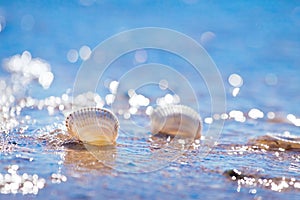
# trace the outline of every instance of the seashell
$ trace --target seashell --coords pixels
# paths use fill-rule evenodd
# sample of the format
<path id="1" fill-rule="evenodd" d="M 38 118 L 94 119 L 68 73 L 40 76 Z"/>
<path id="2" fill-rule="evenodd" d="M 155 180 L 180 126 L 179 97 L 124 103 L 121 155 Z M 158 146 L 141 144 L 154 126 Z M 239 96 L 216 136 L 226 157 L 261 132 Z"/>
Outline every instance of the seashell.
<path id="1" fill-rule="evenodd" d="M 300 149 L 300 137 L 298 136 L 293 135 L 271 134 L 266 135 L 273 140 L 278 146 L 278 148 L 291 149 Z"/>
<path id="2" fill-rule="evenodd" d="M 110 111 L 106 109 L 102 108 L 84 108 L 70 114 L 66 119 L 66 126 L 69 133 L 71 135 L 82 142 L 87 143 L 94 145 L 111 145 L 115 143 L 118 136 L 118 132 L 119 124 L 117 117 Z"/>
<path id="3" fill-rule="evenodd" d="M 158 133 L 162 133 L 175 136 L 192 137 L 196 139 L 201 138 L 202 123 L 201 118 L 198 113 L 191 108 L 187 106 L 183 105 L 167 105 L 169 106 L 160 107 L 156 108 L 152 113 L 150 117 L 151 119 L 151 132 L 154 134 Z"/>

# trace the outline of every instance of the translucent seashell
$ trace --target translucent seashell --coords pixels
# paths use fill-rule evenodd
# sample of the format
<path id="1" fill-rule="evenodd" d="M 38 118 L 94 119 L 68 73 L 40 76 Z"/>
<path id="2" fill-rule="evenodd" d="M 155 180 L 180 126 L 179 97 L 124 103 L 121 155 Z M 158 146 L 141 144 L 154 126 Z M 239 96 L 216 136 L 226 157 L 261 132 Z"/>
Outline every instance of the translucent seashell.
<path id="1" fill-rule="evenodd" d="M 274 142 L 275 141 L 278 146 L 278 147 L 286 149 L 300 149 L 300 138 L 299 136 L 291 135 L 272 134 L 271 134 L 266 135 L 271 138 Z"/>
<path id="2" fill-rule="evenodd" d="M 66 126 L 69 133 L 74 137 L 82 142 L 87 143 L 94 145 L 111 145 L 115 143 L 118 136 L 118 132 L 119 124 L 117 117 L 110 111 L 106 109 L 102 108 L 86 108 L 79 110 L 72 113 L 66 118 Z"/>
<path id="3" fill-rule="evenodd" d="M 160 107 L 156 108 L 152 113 L 150 117 L 151 119 L 151 132 L 154 134 L 158 133 L 162 133 L 175 136 L 192 137 L 196 139 L 201 138 L 202 123 L 201 118 L 198 113 L 191 108 L 187 106 L 181 105 L 167 105 L 169 106 Z"/>

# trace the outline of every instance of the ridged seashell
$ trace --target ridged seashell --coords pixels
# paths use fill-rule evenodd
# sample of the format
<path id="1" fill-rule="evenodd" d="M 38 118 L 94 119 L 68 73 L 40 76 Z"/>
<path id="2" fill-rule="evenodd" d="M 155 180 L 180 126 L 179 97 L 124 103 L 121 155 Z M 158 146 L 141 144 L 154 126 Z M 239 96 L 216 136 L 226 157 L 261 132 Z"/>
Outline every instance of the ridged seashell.
<path id="1" fill-rule="evenodd" d="M 300 149 L 300 138 L 299 136 L 291 135 L 272 134 L 268 134 L 268 137 L 272 138 L 280 148 L 289 149 Z"/>
<path id="2" fill-rule="evenodd" d="M 106 109 L 102 108 L 84 108 L 74 112 L 69 115 L 66 119 L 66 126 L 69 133 L 74 137 L 85 143 L 88 143 L 94 145 L 111 145 L 115 143 L 117 138 L 118 134 L 119 123 L 117 117 L 110 111 Z"/>
<path id="3" fill-rule="evenodd" d="M 201 137 L 202 124 L 201 119 L 198 113 L 191 108 L 187 106 L 181 105 L 167 105 L 169 106 L 160 107 L 156 108 L 152 113 L 150 117 L 151 119 L 151 132 L 154 134 L 158 133 L 162 133 L 175 136 L 191 137 L 197 139 Z"/>

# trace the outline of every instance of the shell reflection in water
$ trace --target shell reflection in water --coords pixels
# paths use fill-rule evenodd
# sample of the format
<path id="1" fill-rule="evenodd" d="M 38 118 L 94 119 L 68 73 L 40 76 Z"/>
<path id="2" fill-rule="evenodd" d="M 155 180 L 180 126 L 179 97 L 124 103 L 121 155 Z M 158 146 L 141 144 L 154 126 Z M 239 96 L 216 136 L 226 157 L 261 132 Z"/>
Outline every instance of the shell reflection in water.
<path id="1" fill-rule="evenodd" d="M 151 132 L 154 134 L 158 133 L 162 133 L 174 136 L 179 136 L 192 138 L 199 139 L 201 136 L 202 125 L 201 118 L 198 113 L 191 108 L 187 106 L 183 105 L 167 105 L 169 106 L 159 107 L 154 110 L 150 117 L 151 119 Z"/>
<path id="2" fill-rule="evenodd" d="M 74 137 L 82 142 L 94 145 L 111 145 L 115 144 L 118 134 L 119 123 L 117 117 L 110 111 L 106 109 L 102 108 L 84 108 L 74 112 L 69 115 L 66 120 L 66 126 L 69 133 Z"/>
<path id="3" fill-rule="evenodd" d="M 90 170 L 96 170 L 100 173 L 107 174 L 111 173 L 111 168 L 113 168 L 115 161 L 117 157 L 117 150 L 116 146 L 98 146 L 86 144 L 85 145 L 76 143 L 78 144 L 68 144 L 65 149 L 64 159 L 64 163 L 69 166 L 71 171 L 80 172 L 90 172 Z"/>

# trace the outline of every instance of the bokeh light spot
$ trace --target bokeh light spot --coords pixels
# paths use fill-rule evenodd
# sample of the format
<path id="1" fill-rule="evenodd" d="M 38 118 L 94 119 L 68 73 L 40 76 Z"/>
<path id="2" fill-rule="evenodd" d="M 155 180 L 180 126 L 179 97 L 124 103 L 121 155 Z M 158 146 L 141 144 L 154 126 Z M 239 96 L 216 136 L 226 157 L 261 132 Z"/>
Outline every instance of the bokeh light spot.
<path id="1" fill-rule="evenodd" d="M 69 62 L 73 63 L 77 62 L 79 56 L 77 50 L 73 49 L 70 49 L 67 54 L 67 58 Z"/>
<path id="2" fill-rule="evenodd" d="M 28 14 L 29 15 L 24 15 L 21 20 L 21 27 L 23 30 L 28 31 L 32 30 L 32 28 L 33 28 L 35 24 L 35 20 L 33 16 Z"/>
<path id="3" fill-rule="evenodd" d="M 138 63 L 142 63 L 146 62 L 148 58 L 147 51 L 143 50 L 137 50 L 135 53 L 135 61 Z"/>
<path id="4" fill-rule="evenodd" d="M 4 29 L 6 25 L 6 22 L 5 17 L 0 15 L 0 31 L 1 33 Z"/>
<path id="5" fill-rule="evenodd" d="M 80 58 L 83 60 L 87 60 L 90 56 L 91 55 L 91 51 L 90 47 L 89 47 L 85 45 L 81 47 L 79 51 Z"/>
<path id="6" fill-rule="evenodd" d="M 168 87 L 168 81 L 164 79 L 162 80 L 160 80 L 159 84 L 159 88 L 162 90 L 166 90 Z"/>
<path id="7" fill-rule="evenodd" d="M 265 78 L 265 83 L 270 86 L 272 86 L 277 85 L 278 79 L 276 75 L 272 73 L 270 73 L 266 75 Z"/>
<path id="8" fill-rule="evenodd" d="M 228 79 L 230 85 L 232 85 L 234 87 L 241 87 L 243 84 L 243 80 L 241 76 L 237 74 L 231 74 Z"/>
<path id="9" fill-rule="evenodd" d="M 202 33 L 200 39 L 201 44 L 205 45 L 212 41 L 216 36 L 215 33 L 211 32 L 212 31 L 209 31 Z"/>

